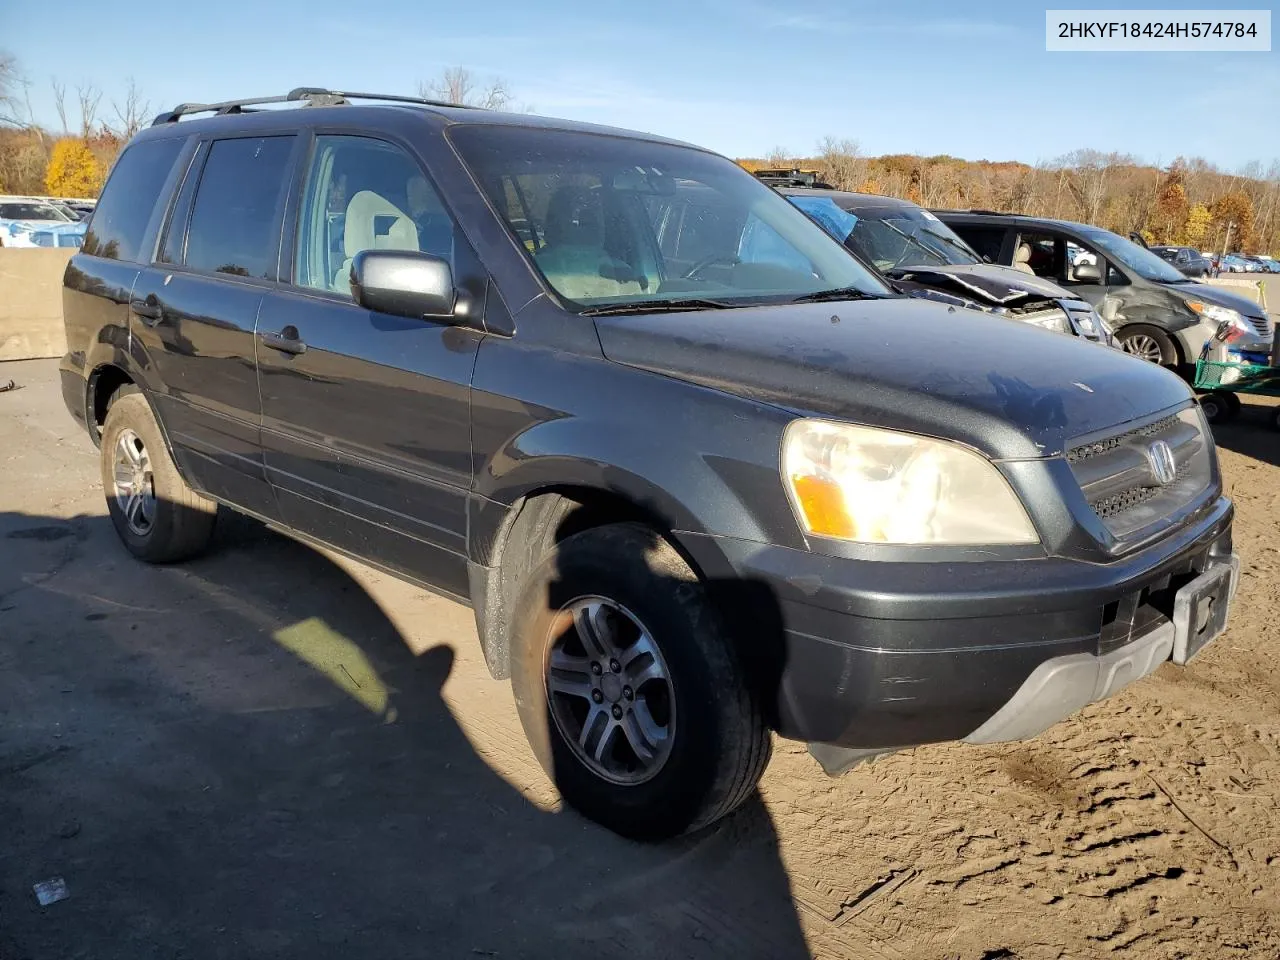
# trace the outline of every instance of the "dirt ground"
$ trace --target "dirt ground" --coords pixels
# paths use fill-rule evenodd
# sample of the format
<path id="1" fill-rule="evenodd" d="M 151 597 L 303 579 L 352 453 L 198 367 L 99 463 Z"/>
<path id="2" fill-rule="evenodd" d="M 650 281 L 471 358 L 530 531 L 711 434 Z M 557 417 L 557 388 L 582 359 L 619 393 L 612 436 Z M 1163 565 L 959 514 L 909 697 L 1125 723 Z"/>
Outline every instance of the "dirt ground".
<path id="1" fill-rule="evenodd" d="M 780 742 L 757 800 L 709 834 L 659 848 L 631 845 L 563 811 L 522 738 L 507 685 L 490 681 L 479 655 L 470 611 L 248 524 L 225 531 L 211 555 L 183 566 L 147 567 L 128 558 L 105 517 L 94 449 L 61 407 L 53 362 L 0 364 L 21 389 L 0 395 L 0 960 L 288 957 L 684 957 L 839 958 L 1280 957 L 1280 631 L 1274 618 L 1280 587 L 1280 437 L 1266 430 L 1260 405 L 1218 432 L 1245 573 L 1229 632 L 1183 671 L 1166 665 L 1154 676 L 1024 745 L 930 747 L 882 759 L 831 781 L 797 744 Z M 70 897 L 41 908 L 32 884 L 63 877 Z"/>

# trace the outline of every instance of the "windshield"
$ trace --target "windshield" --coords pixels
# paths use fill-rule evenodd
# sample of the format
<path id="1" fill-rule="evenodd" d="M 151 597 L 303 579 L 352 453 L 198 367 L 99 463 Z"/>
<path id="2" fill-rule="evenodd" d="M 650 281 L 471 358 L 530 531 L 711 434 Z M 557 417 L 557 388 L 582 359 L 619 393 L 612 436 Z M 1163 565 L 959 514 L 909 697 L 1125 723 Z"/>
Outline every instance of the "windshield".
<path id="1" fill-rule="evenodd" d="M 687 305 L 687 309 L 783 302 L 827 291 L 846 291 L 848 297 L 893 295 L 885 285 L 803 214 L 731 161 L 696 149 L 621 137 L 522 127 L 479 124 L 451 129 L 450 136 L 466 164 L 546 282 L 571 309 L 594 310 L 610 305 Z"/>
<path id="2" fill-rule="evenodd" d="M 0 203 L 0 219 L 19 220 L 44 220 L 62 222 L 68 222 L 69 218 L 50 205 L 38 203 L 24 202 L 26 203 Z"/>
<path id="3" fill-rule="evenodd" d="M 789 195 L 791 202 L 814 218 L 837 239 L 882 271 L 945 265 L 969 265 L 983 262 L 974 251 L 932 214 L 923 209 L 897 206 L 889 208 L 862 208 L 854 212 L 839 207 L 831 197 Z"/>
<path id="4" fill-rule="evenodd" d="M 1108 231 L 1092 228 L 1081 230 L 1082 235 L 1092 244 L 1126 267 L 1146 279 L 1158 282 L 1175 283 L 1182 283 L 1187 280 L 1182 274 L 1155 254 L 1133 242 Z"/>

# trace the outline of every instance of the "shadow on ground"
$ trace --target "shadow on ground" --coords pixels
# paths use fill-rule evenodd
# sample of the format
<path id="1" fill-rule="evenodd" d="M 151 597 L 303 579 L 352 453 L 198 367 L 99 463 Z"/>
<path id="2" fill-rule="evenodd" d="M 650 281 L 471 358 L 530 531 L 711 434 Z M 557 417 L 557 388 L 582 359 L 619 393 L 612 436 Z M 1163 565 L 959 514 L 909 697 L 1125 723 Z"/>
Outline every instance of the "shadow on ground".
<path id="1" fill-rule="evenodd" d="M 1240 413 L 1234 418 L 1224 423 L 1216 424 L 1212 429 L 1218 446 L 1253 458 L 1267 465 L 1280 466 L 1280 434 L 1270 425 L 1277 406 L 1259 398 L 1241 394 L 1242 406 Z"/>
<path id="2" fill-rule="evenodd" d="M 455 659 L 445 644 L 415 655 L 381 608 L 343 569 L 309 548 L 264 531 L 241 531 L 207 558 L 179 567 L 145 567 L 126 555 L 105 517 L 59 518 L 0 512 L 0 905 L 0 960 L 35 958 L 325 957 L 803 957 L 806 951 L 770 819 L 758 798 L 710 833 L 657 848 L 628 843 L 576 816 L 539 810 L 479 757 L 440 696 Z M 40 908 L 31 885 L 57 875 L 67 880 L 70 899 Z"/>

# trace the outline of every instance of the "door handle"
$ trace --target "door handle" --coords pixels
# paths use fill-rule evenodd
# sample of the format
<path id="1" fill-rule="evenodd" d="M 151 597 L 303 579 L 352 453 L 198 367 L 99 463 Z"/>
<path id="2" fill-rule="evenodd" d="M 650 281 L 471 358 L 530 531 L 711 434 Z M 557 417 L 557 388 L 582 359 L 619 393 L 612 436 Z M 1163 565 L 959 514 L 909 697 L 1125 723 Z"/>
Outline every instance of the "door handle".
<path id="1" fill-rule="evenodd" d="M 130 305 L 130 309 L 145 325 L 153 327 L 164 321 L 164 311 L 162 306 L 154 301 L 138 299 L 132 299 Z"/>
<path id="2" fill-rule="evenodd" d="M 259 338 L 264 345 L 287 354 L 296 355 L 304 353 L 308 347 L 299 337 L 296 327 L 286 326 L 280 333 L 260 333 Z"/>

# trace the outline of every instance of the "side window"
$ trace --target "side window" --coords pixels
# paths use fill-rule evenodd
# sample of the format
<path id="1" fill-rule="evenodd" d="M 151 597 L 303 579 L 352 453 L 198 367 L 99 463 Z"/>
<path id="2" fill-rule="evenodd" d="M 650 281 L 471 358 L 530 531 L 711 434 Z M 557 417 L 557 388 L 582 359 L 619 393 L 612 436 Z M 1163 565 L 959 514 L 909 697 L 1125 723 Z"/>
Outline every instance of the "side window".
<path id="1" fill-rule="evenodd" d="M 1003 227 L 966 224 L 949 225 L 971 247 L 981 256 L 987 259 L 992 263 L 999 263 L 1007 230 Z"/>
<path id="2" fill-rule="evenodd" d="M 83 245 L 84 252 L 102 258 L 134 261 L 145 258 L 140 247 L 164 185 L 184 142 L 183 138 L 145 141 L 129 147 L 118 160 L 92 217 Z"/>
<path id="3" fill-rule="evenodd" d="M 188 223 L 195 194 L 196 183 L 199 178 L 208 145 L 201 145 L 200 149 L 196 151 L 178 189 L 178 193 L 162 238 L 158 262 L 178 264 L 182 263 L 185 252 L 185 243 Z"/>
<path id="4" fill-rule="evenodd" d="M 379 249 L 425 252 L 448 260 L 456 275 L 454 224 L 434 188 L 428 183 L 417 163 L 398 147 L 379 140 L 353 136 L 319 136 L 309 166 L 301 208 L 294 278 L 297 285 L 350 295 L 349 275 L 353 258 L 362 250 Z"/>
<path id="5" fill-rule="evenodd" d="M 213 141 L 196 192 L 187 236 L 185 264 L 194 268 L 249 277 L 275 279 L 279 241 L 280 207 L 289 170 L 289 160 L 295 137 L 286 136 Z"/>
<path id="6" fill-rule="evenodd" d="M 1064 261 L 1066 254 L 1066 246 L 1062 239 L 1046 234 L 1021 233 L 1015 246 L 1013 267 L 1046 279 L 1056 280 L 1064 277 Z"/>
<path id="7" fill-rule="evenodd" d="M 1105 257 L 1094 250 L 1070 240 L 1066 240 L 1066 275 L 1059 281 L 1065 284 L 1081 283 L 1095 285 L 1101 282 L 1102 271 L 1105 271 L 1106 283 L 1113 285 L 1128 283 L 1108 262 Z M 1095 269 L 1100 272 L 1097 277 L 1081 274 L 1081 267 Z"/>

